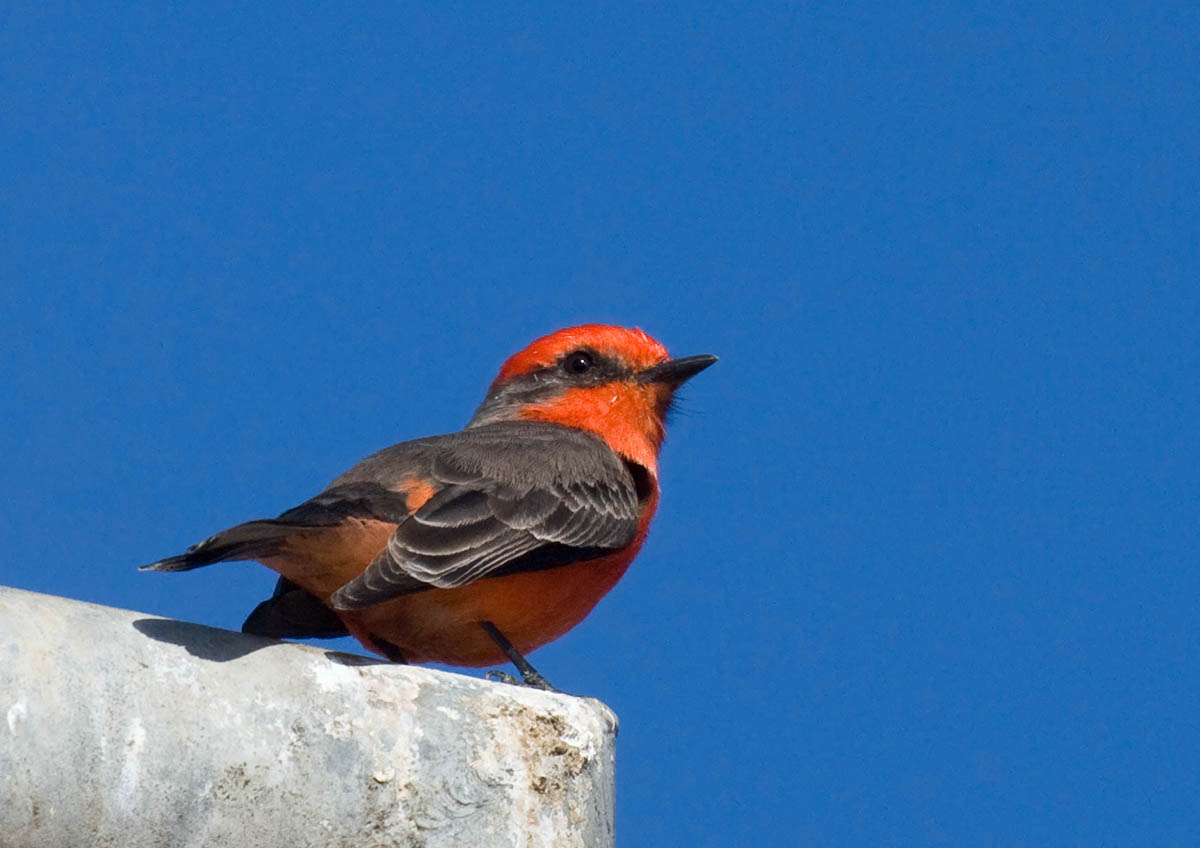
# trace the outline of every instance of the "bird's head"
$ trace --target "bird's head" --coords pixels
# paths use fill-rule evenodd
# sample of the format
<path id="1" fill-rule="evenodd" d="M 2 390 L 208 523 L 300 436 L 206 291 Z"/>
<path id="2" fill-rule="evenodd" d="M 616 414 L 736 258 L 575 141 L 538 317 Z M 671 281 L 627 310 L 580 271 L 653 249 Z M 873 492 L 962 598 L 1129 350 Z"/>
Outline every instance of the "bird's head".
<path id="1" fill-rule="evenodd" d="M 675 391 L 690 378 L 716 361 L 716 356 L 702 355 L 671 359 L 665 347 L 641 330 L 605 325 L 592 324 L 563 329 L 538 339 L 506 361 L 472 420 L 470 427 L 502 420 L 535 420 L 552 422 L 593 432 L 603 438 L 615 451 L 655 472 L 657 452 L 663 439 L 665 418 Z"/>

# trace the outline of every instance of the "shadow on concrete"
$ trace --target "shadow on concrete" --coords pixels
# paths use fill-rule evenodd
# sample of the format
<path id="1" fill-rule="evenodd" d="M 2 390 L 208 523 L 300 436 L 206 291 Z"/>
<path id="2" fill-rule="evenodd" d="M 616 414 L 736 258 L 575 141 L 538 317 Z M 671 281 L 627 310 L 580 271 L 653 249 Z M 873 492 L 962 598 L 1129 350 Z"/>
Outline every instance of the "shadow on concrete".
<path id="1" fill-rule="evenodd" d="M 194 623 L 168 619 L 144 618 L 133 621 L 133 627 L 144 635 L 154 640 L 180 646 L 197 658 L 218 662 L 232 661 L 264 648 L 283 645 L 300 645 L 304 643 L 294 643 L 222 629 Z M 374 666 L 388 666 L 397 664 L 383 658 L 353 654 L 334 650 L 324 650 L 323 654 L 330 661 L 347 667 Z"/>
<path id="2" fill-rule="evenodd" d="M 177 620 L 145 618 L 133 621 L 133 627 L 144 635 L 154 640 L 181 646 L 197 658 L 218 662 L 225 662 L 238 659 L 260 649 L 282 644 L 280 641 Z"/>
<path id="3" fill-rule="evenodd" d="M 331 650 L 327 650 L 323 653 L 329 660 L 338 664 L 351 667 L 370 666 L 391 666 L 402 665 L 380 657 L 367 656 Z"/>

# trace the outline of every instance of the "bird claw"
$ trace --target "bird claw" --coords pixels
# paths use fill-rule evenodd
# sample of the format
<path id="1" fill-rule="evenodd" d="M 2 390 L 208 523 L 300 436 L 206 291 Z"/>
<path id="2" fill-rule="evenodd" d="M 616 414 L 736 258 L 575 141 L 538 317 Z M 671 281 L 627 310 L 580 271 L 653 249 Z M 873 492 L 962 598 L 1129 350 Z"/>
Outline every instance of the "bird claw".
<path id="1" fill-rule="evenodd" d="M 484 620 L 479 622 L 480 626 L 486 631 L 496 644 L 514 665 L 521 674 L 525 686 L 551 692 L 559 692 L 536 670 L 491 621 Z M 486 678 L 519 685 L 516 679 L 504 672 L 494 670 L 487 673 Z"/>
<path id="2" fill-rule="evenodd" d="M 506 672 L 494 669 L 486 672 L 485 679 L 492 681 L 542 690 L 556 693 L 560 691 L 553 686 L 539 673 L 532 669 L 528 672 L 522 670 L 523 679 L 519 679 Z"/>
<path id="3" fill-rule="evenodd" d="M 560 691 L 551 684 L 538 672 L 531 667 L 527 670 L 521 669 L 524 685 L 528 687 L 545 691 L 558 693 Z"/>

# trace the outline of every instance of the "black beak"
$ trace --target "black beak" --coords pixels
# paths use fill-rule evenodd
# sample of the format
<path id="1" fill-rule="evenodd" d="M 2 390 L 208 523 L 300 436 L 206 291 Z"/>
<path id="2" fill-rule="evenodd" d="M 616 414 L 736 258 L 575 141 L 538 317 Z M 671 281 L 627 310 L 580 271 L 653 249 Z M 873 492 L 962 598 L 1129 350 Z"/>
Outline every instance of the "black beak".
<path id="1" fill-rule="evenodd" d="M 715 355 L 703 354 L 668 360 L 638 373 L 637 377 L 638 383 L 662 383 L 673 389 L 681 385 L 689 379 L 719 360 Z"/>

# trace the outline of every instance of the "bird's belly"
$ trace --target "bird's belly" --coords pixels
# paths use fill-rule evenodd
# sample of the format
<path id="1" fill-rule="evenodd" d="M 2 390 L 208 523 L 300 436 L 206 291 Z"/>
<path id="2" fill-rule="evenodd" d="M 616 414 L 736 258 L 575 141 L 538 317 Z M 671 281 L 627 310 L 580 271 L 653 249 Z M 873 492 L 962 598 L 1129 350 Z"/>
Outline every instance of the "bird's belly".
<path id="1" fill-rule="evenodd" d="M 397 646 L 409 662 L 440 662 L 453 665 L 480 666 L 505 662 L 507 658 L 478 623 L 489 620 L 524 654 L 562 635 L 586 617 L 596 604 L 620 579 L 636 552 L 636 545 L 609 556 L 548 569 L 485 579 L 455 589 L 434 589 L 400 597 L 355 614 L 369 632 Z"/>

